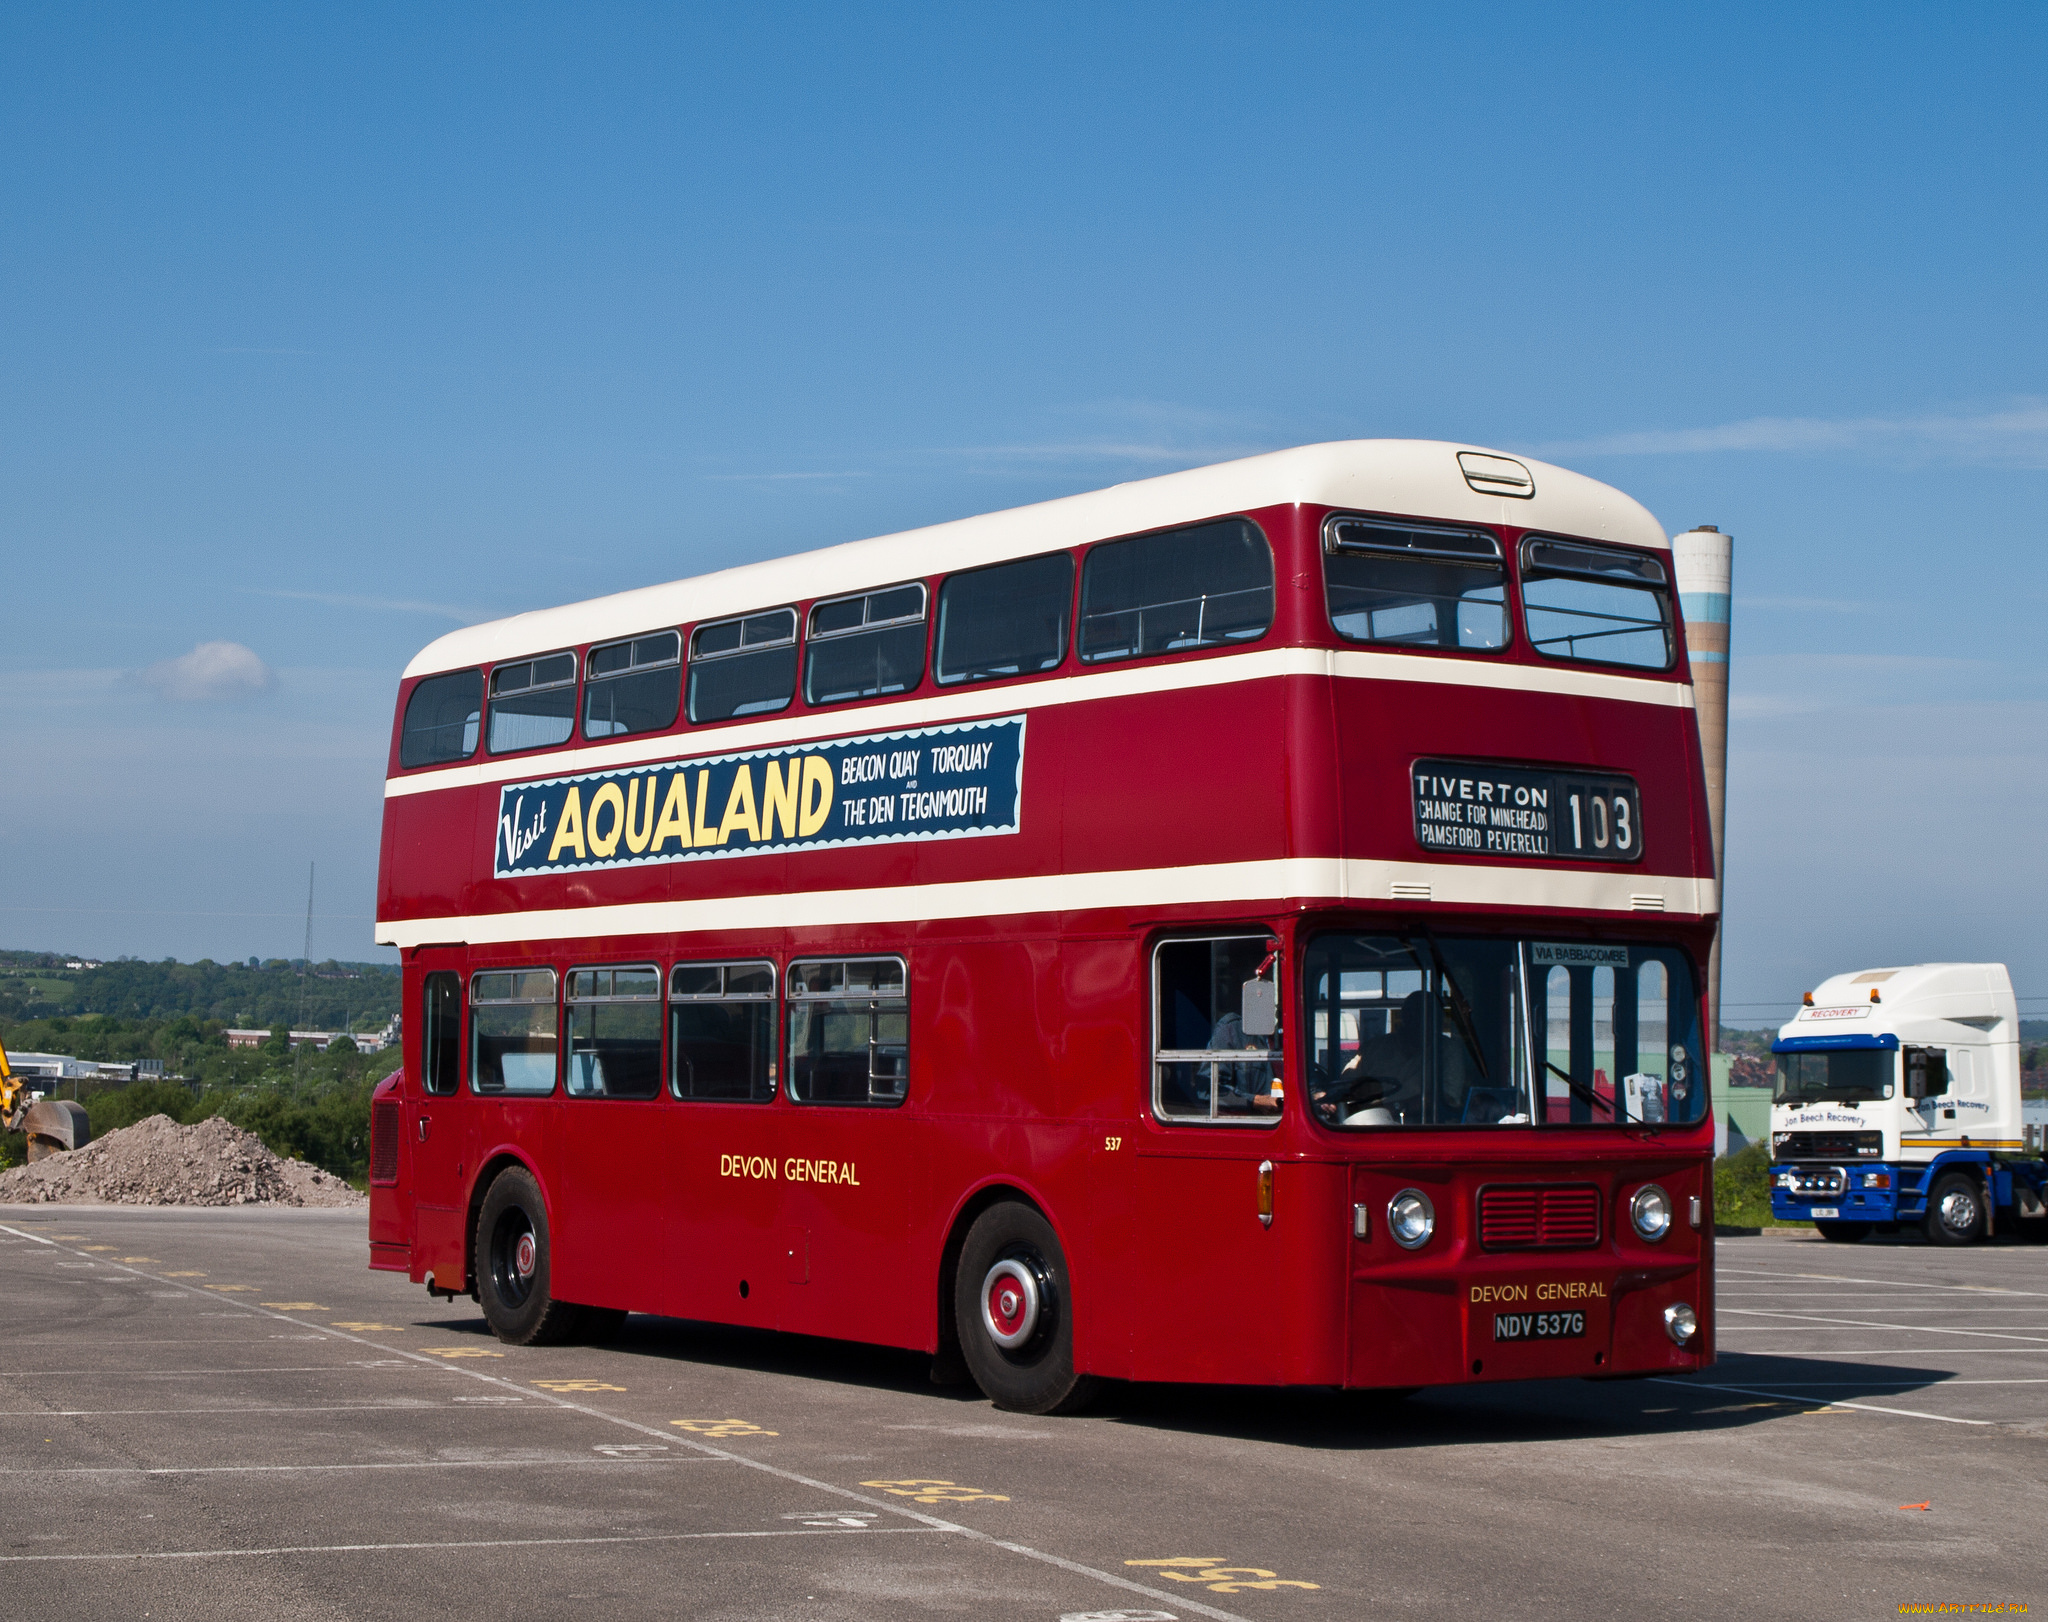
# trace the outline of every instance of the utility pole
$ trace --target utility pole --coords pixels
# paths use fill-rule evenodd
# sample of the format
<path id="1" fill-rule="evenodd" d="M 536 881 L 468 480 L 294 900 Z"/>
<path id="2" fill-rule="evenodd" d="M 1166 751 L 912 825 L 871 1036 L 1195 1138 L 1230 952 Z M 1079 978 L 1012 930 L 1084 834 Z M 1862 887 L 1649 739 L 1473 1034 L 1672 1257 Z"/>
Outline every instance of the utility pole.
<path id="1" fill-rule="evenodd" d="M 288 1027 L 287 1039 L 294 1059 L 293 1073 L 295 1081 L 299 1078 L 301 1066 L 299 1045 L 291 1041 L 291 1029 L 302 1024 L 307 980 L 310 972 L 310 956 L 314 898 L 315 863 L 309 862 L 308 894 L 303 955 L 301 961 L 297 1005 L 292 1027 Z"/>

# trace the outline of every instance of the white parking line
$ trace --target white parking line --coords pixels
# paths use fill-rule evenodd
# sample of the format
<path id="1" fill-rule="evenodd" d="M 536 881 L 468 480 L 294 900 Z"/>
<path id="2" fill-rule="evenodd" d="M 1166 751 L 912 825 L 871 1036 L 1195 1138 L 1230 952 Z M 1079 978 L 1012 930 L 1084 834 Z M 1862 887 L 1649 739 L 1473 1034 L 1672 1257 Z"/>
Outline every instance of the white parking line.
<path id="1" fill-rule="evenodd" d="M 1966 1335 L 2031 1342 L 2048 1346 L 2048 1336 L 2028 1336 L 1999 1331 L 1905 1325 L 1864 1320 L 1826 1318 L 1816 1315 L 1766 1311 L 1762 1309 L 1724 1308 L 1724 1314 L 1783 1319 L 1804 1323 L 1813 1323 L 1844 1327 L 1867 1328 L 1879 1327 L 1900 1332 L 1947 1335 Z"/>
<path id="2" fill-rule="evenodd" d="M 1976 1426 L 1992 1426 L 1994 1421 L 1961 1418 L 1925 1412 L 1877 1405 L 1853 1400 L 1823 1400 L 1823 1406 Z M 1706 1390 L 1768 1397 L 1791 1402 L 1811 1402 L 1815 1399 L 1792 1396 L 1785 1392 L 1748 1386 L 1715 1384 L 1655 1375 L 1654 1382 Z"/>
<path id="3" fill-rule="evenodd" d="M 589 1467 L 602 1469 L 617 1465 L 677 1463 L 708 1464 L 721 1460 L 665 1454 L 639 1454 L 625 1457 L 595 1459 L 583 1457 L 534 1459 L 405 1461 L 347 1464 L 298 1464 L 186 1467 L 30 1467 L 0 1470 L 0 1478 L 39 1476 L 177 1476 L 246 1473 L 290 1474 L 400 1470 L 480 1468 L 484 1469 Z"/>
<path id="4" fill-rule="evenodd" d="M 866 1533 L 919 1533 L 934 1529 L 920 1526 L 895 1527 L 791 1529 L 525 1539 L 289 1546 L 251 1548 L 18 1555 L 0 1555 L 0 1563 L 75 1562 L 103 1562 L 271 1557 L 295 1555 L 644 1544 L 699 1540 L 862 1535 Z"/>
<path id="5" fill-rule="evenodd" d="M 0 1410 L 0 1418 L 109 1417 L 119 1416 L 200 1417 L 216 1415 L 325 1413 L 425 1413 L 434 1412 L 469 1413 L 470 1409 L 457 1407 L 454 1403 L 431 1402 L 420 1399 L 393 1402 L 290 1406 L 194 1407 L 165 1410 Z M 543 1406 L 537 1412 L 559 1413 L 565 1411 Z"/>

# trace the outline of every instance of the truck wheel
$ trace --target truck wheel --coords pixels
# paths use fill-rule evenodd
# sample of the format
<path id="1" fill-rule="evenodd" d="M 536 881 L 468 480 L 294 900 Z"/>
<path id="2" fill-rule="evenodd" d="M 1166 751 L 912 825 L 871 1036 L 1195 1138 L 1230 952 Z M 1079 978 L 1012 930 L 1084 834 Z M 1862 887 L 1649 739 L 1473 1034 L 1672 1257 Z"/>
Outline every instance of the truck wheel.
<path id="1" fill-rule="evenodd" d="M 1816 1229 L 1825 1240 L 1844 1243 L 1860 1242 L 1871 1232 L 1872 1224 L 1866 1222 L 1844 1221 L 1818 1221 L 1814 1224 Z"/>
<path id="2" fill-rule="evenodd" d="M 955 1288 L 955 1312 L 962 1352 L 976 1384 L 998 1409 L 1036 1414 L 1077 1412 L 1094 1395 L 1095 1381 L 1074 1371 L 1073 1330 L 1067 1264 L 1052 1226 L 1036 1210 L 1017 1201 L 1003 1201 L 982 1212 L 968 1231 L 959 1259 Z"/>
<path id="3" fill-rule="evenodd" d="M 516 1166 L 501 1172 L 488 1189 L 479 1213 L 475 1237 L 479 1298 L 487 1323 L 501 1341 L 515 1345 L 558 1344 L 570 1338 L 579 1326 L 580 1308 L 552 1297 L 548 1212 L 534 1177 Z"/>
<path id="4" fill-rule="evenodd" d="M 1967 1245 L 1982 1237 L 1984 1222 L 1982 1187 L 1976 1178 L 1964 1172 L 1950 1172 L 1938 1178 L 1929 1194 L 1924 1229 L 1928 1242 L 1939 1245 Z"/>

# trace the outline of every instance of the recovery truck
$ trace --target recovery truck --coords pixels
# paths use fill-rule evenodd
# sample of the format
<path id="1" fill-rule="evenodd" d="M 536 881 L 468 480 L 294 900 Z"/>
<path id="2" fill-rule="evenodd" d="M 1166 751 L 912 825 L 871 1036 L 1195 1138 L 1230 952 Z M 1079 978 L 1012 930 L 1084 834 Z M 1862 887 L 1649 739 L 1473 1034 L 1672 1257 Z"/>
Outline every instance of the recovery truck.
<path id="1" fill-rule="evenodd" d="M 2048 1161 L 2043 1158 L 2043 1127 L 2022 1122 L 2017 1002 L 2004 964 L 1934 963 L 1837 974 L 1803 997 L 1803 1006 L 1773 1042 L 1777 1071 L 1771 1118 L 1773 1212 L 1780 1220 L 1811 1221 L 1826 1239 L 1848 1242 L 1918 1224 L 1932 1244 L 1965 1245 L 2006 1230 L 2048 1239 Z"/>
<path id="2" fill-rule="evenodd" d="M 41 1093 L 29 1091 L 22 1079 L 13 1074 L 4 1045 L 0 1043 L 0 1130 L 25 1132 L 27 1140 L 27 1160 L 34 1162 L 54 1153 L 82 1147 L 91 1140 L 87 1111 L 78 1102 L 46 1099 Z"/>

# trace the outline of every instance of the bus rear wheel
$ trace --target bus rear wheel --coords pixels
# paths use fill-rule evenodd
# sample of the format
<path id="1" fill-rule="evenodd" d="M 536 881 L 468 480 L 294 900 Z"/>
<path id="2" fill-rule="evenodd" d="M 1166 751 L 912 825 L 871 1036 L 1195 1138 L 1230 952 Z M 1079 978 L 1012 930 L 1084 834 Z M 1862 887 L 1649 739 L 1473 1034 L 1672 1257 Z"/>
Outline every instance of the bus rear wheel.
<path id="1" fill-rule="evenodd" d="M 1938 1179 L 1929 1194 L 1924 1229 L 1930 1243 L 1942 1245 L 1964 1245 L 1976 1241 L 1983 1233 L 1984 1216 L 1981 1186 L 1975 1177 L 1963 1172 L 1949 1172 Z"/>
<path id="2" fill-rule="evenodd" d="M 1814 1226 L 1823 1239 L 1836 1242 L 1849 1243 L 1859 1242 L 1871 1232 L 1872 1224 L 1867 1222 L 1847 1221 L 1817 1221 Z"/>
<path id="3" fill-rule="evenodd" d="M 517 1167 L 502 1171 L 489 1187 L 479 1212 L 474 1239 L 480 1302 L 488 1325 L 501 1341 L 515 1345 L 558 1344 L 572 1337 L 578 1328 L 582 1309 L 552 1297 L 548 1214 L 537 1183 L 530 1173 Z"/>
<path id="4" fill-rule="evenodd" d="M 1075 1372 L 1068 1271 L 1062 1248 L 1050 1224 L 1034 1209 L 1017 1201 L 1003 1201 L 985 1210 L 970 1227 L 960 1254 L 954 1297 L 956 1322 L 963 1355 L 975 1382 L 996 1407 L 1015 1412 L 1046 1414 L 1076 1412 L 1093 1397 L 1097 1381 Z"/>

